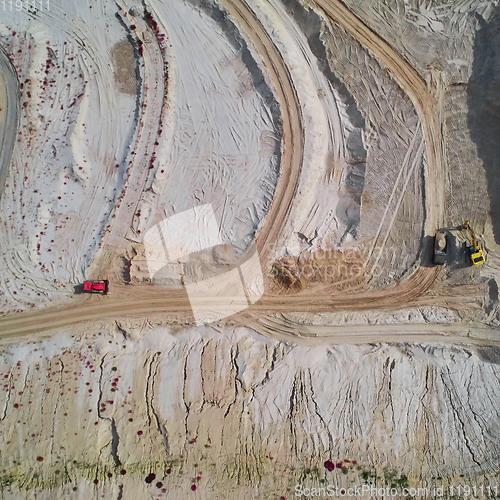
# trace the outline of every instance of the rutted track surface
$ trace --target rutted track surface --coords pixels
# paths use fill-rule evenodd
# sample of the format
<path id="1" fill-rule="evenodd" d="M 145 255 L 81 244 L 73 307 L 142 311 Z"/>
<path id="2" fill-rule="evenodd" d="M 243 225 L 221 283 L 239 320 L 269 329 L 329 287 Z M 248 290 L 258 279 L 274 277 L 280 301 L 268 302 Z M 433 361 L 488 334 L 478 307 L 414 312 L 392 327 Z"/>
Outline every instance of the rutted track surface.
<path id="1" fill-rule="evenodd" d="M 160 122 L 160 116 L 162 109 L 162 100 L 165 93 L 164 68 L 163 56 L 157 42 L 145 23 L 141 20 L 135 20 L 139 27 L 136 32 L 143 43 L 143 49 L 145 83 L 143 84 L 145 109 L 139 128 L 138 140 L 135 145 L 134 166 L 130 168 L 132 175 L 127 181 L 124 198 L 117 209 L 116 219 L 104 243 L 110 245 L 117 245 L 123 241 L 131 224 L 140 197 L 144 188 L 149 171 L 148 166 L 151 157 L 153 146 L 157 138 L 157 132 Z M 155 64 L 154 60 L 162 62 Z"/>
<path id="2" fill-rule="evenodd" d="M 276 193 L 265 222 L 256 242 L 261 259 L 265 259 L 270 241 L 276 241 L 291 209 L 292 203 L 297 189 L 302 165 L 304 144 L 304 129 L 299 101 L 289 72 L 280 53 L 261 24 L 243 0 L 220 0 L 222 4 L 243 30 L 261 57 L 272 79 L 283 114 L 283 137 L 284 149 L 282 157 L 282 169 Z"/>
<path id="3" fill-rule="evenodd" d="M 426 180 L 426 230 L 428 234 L 433 234 L 436 228 L 441 226 L 444 221 L 444 157 L 440 115 L 441 103 L 440 83 L 434 82 L 435 88 L 430 89 L 425 81 L 407 60 L 374 32 L 355 15 L 340 0 L 315 0 L 315 4 L 324 11 L 331 20 L 342 28 L 353 37 L 376 58 L 378 62 L 387 69 L 396 81 L 408 95 L 414 104 L 421 119 L 426 146 L 427 159 Z"/>
<path id="4" fill-rule="evenodd" d="M 255 314 L 245 324 L 265 335 L 282 341 L 303 344 L 346 343 L 397 342 L 423 342 L 471 343 L 481 345 L 499 344 L 497 329 L 463 324 L 390 324 L 337 326 L 321 325 L 304 325 L 295 323 L 281 316 L 277 317 L 266 316 L 274 313 L 330 311 L 355 310 L 359 311 L 385 307 L 389 309 L 397 309 L 407 304 L 420 306 L 444 303 L 451 306 L 449 298 L 439 301 L 434 297 L 406 300 L 401 298 L 396 287 L 389 296 L 381 294 L 360 294 L 341 298 L 333 296 L 294 296 L 280 297 L 277 305 L 274 297 L 253 306 L 249 311 Z M 57 309 L 40 313 L 34 313 L 0 321 L 0 340 L 4 341 L 12 337 L 22 337 L 82 322 L 103 320 L 116 317 L 147 315 L 155 315 L 163 313 L 181 313 L 190 310 L 189 300 L 184 292 L 166 293 L 164 297 L 160 297 L 149 287 L 135 287 L 139 293 L 134 301 L 126 291 L 132 287 L 115 287 L 118 297 L 107 297 L 97 301 L 86 300 L 73 308 Z M 46 338 L 42 335 L 36 338 Z M 22 340 L 29 340 L 29 336 Z"/>
<path id="5" fill-rule="evenodd" d="M 72 306 L 10 317 L 0 320 L 0 340 L 15 336 L 20 336 L 88 321 L 95 321 L 119 317 L 166 313 L 185 313 L 191 310 L 187 294 L 183 291 L 167 291 L 149 286 L 139 286 L 113 285 L 113 296 L 103 297 L 85 297 L 80 300 L 76 299 Z M 378 292 L 369 293 L 332 295 L 328 293 L 317 294 L 313 289 L 297 295 L 279 296 L 267 296 L 250 308 L 249 313 L 258 316 L 276 313 L 293 312 L 340 311 L 344 310 L 357 311 L 380 308 L 395 309 L 412 306 L 431 305 L 455 306 L 452 298 L 431 296 L 427 298 L 422 294 L 431 286 L 436 274 L 433 268 L 430 273 L 423 269 L 419 269 L 401 286 Z M 460 298 L 455 307 L 474 306 Z M 216 298 L 210 298 L 205 304 L 208 309 Z"/>
<path id="6" fill-rule="evenodd" d="M 266 256 L 269 242 L 276 241 L 289 213 L 296 190 L 302 162 L 303 142 L 303 128 L 299 102 L 288 71 L 281 56 L 260 23 L 244 2 L 233 0 L 223 0 L 222 3 L 243 29 L 261 57 L 272 78 L 283 113 L 283 127 L 284 153 L 282 159 L 282 172 L 275 197 L 257 241 L 261 256 Z M 436 114 L 437 99 L 429 90 L 425 82 L 406 60 L 375 34 L 340 2 L 317 1 L 317 5 L 325 11 L 329 17 L 352 35 L 383 64 L 412 99 L 421 117 L 427 152 L 426 196 L 427 216 L 426 225 L 428 234 L 443 220 L 443 157 L 439 118 Z M 167 292 L 151 287 L 115 287 L 112 295 L 101 300 L 75 299 L 74 304 L 68 307 L 0 320 L 0 327 L 3 338 L 15 335 L 21 335 L 82 322 L 119 316 L 190 311 L 189 302 L 184 292 Z M 437 268 L 420 268 L 398 287 L 371 293 L 331 295 L 326 288 L 320 296 L 317 290 L 307 290 L 299 295 L 281 296 L 267 295 L 249 310 L 261 314 L 291 311 L 344 310 L 358 310 L 378 308 L 399 308 L 425 302 L 423 295 L 432 285 L 439 271 Z M 452 304 L 454 300 L 444 297 L 440 303 Z"/>
<path id="7" fill-rule="evenodd" d="M 1 196 L 4 186 L 15 140 L 20 106 L 19 99 L 19 85 L 16 73 L 5 51 L 0 46 L 0 108 L 4 108 L 0 113 L 0 121 L 4 115 L 4 124 L 0 123 L 0 196 Z"/>
<path id="8" fill-rule="evenodd" d="M 500 345 L 497 329 L 491 328 L 481 328 L 474 325 L 458 324 L 405 324 L 403 333 L 401 324 L 331 326 L 327 325 L 302 325 L 283 318 L 268 317 L 261 319 L 253 324 L 251 328 L 268 337 L 285 342 L 291 342 L 300 345 L 322 345 L 326 343 L 347 344 L 358 344 L 388 342 L 435 342 L 451 344 L 459 343 L 479 345 Z"/>

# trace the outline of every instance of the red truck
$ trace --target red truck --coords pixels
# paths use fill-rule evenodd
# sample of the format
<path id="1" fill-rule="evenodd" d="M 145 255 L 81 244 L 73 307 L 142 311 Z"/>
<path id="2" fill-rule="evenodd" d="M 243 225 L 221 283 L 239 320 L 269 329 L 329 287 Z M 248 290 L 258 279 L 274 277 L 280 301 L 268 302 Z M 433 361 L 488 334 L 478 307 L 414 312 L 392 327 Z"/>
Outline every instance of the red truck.
<path id="1" fill-rule="evenodd" d="M 83 290 L 87 293 L 96 293 L 107 294 L 109 290 L 109 281 L 107 280 L 99 280 L 97 281 L 85 281 Z"/>

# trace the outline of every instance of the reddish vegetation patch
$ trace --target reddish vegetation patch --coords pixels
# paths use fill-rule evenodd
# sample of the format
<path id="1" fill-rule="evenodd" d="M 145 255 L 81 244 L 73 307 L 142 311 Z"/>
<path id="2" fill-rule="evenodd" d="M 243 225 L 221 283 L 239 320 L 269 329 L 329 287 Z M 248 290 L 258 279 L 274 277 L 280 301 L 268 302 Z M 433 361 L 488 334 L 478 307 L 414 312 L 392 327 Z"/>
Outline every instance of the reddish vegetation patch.
<path id="1" fill-rule="evenodd" d="M 142 429 L 141 431 L 140 429 L 137 433 L 137 435 L 141 436 L 143 433 Z"/>
<path id="2" fill-rule="evenodd" d="M 157 482 L 156 485 L 157 488 L 161 489 L 163 485 L 163 483 L 161 482 Z"/>
<path id="3" fill-rule="evenodd" d="M 193 491 L 196 491 L 197 487 L 194 483 L 191 487 L 192 492 Z"/>
<path id="4" fill-rule="evenodd" d="M 340 469 L 342 468 L 342 462 L 340 462 L 336 464 L 336 467 Z"/>
<path id="5" fill-rule="evenodd" d="M 335 464 L 329 460 L 328 460 L 324 462 L 324 464 L 325 468 L 329 471 L 333 471 L 335 468 Z"/>
<path id="6" fill-rule="evenodd" d="M 120 471 L 121 476 L 122 475 L 125 475 L 126 474 L 126 470 L 124 469 Z"/>
<path id="7" fill-rule="evenodd" d="M 15 403 L 13 406 L 15 407 L 13 408 L 17 408 L 15 409 L 19 408 L 19 404 Z"/>
<path id="8" fill-rule="evenodd" d="M 146 477 L 145 481 L 149 484 L 153 482 L 156 477 L 157 476 L 153 473 L 151 473 Z"/>
<path id="9" fill-rule="evenodd" d="M 96 484 L 96 486 L 99 482 L 99 480 L 98 479 L 94 479 L 94 484 Z"/>
<path id="10" fill-rule="evenodd" d="M 45 459 L 41 456 L 38 456 L 37 459 L 37 461 L 41 462 L 42 461 Z"/>
<path id="11" fill-rule="evenodd" d="M 169 469 L 167 469 L 166 473 L 169 474 L 171 474 L 172 471 L 170 467 Z"/>

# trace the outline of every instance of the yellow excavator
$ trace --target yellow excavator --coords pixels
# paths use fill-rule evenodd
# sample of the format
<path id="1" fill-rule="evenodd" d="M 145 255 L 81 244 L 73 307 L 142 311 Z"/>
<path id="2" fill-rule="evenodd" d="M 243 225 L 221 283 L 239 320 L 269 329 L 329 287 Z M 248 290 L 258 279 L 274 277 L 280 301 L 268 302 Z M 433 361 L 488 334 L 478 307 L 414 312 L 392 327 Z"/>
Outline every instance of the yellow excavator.
<path id="1" fill-rule="evenodd" d="M 466 230 L 468 229 L 470 233 L 472 241 L 472 246 L 469 247 L 469 251 L 471 260 L 474 265 L 479 265 L 485 263 L 485 258 L 482 251 L 477 242 L 475 235 L 470 226 L 468 221 L 466 220 L 463 225 L 463 229 Z"/>

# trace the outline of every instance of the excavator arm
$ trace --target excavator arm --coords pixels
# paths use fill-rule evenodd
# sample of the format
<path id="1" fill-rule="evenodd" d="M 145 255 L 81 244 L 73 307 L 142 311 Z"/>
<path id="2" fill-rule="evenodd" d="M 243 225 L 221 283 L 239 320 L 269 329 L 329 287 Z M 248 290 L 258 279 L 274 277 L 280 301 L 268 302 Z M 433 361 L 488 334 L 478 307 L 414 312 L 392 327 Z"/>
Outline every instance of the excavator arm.
<path id="1" fill-rule="evenodd" d="M 463 229 L 468 229 L 471 236 L 472 245 L 469 249 L 472 262 L 475 265 L 479 265 L 484 263 L 485 259 L 482 250 L 478 245 L 477 240 L 473 231 L 470 226 L 468 221 L 465 221 L 463 225 Z"/>
<path id="2" fill-rule="evenodd" d="M 473 245 L 476 250 L 479 248 L 478 245 L 477 240 L 474 233 L 471 228 L 468 221 L 465 221 L 463 225 L 463 228 L 468 230 L 471 236 L 472 242 Z"/>

